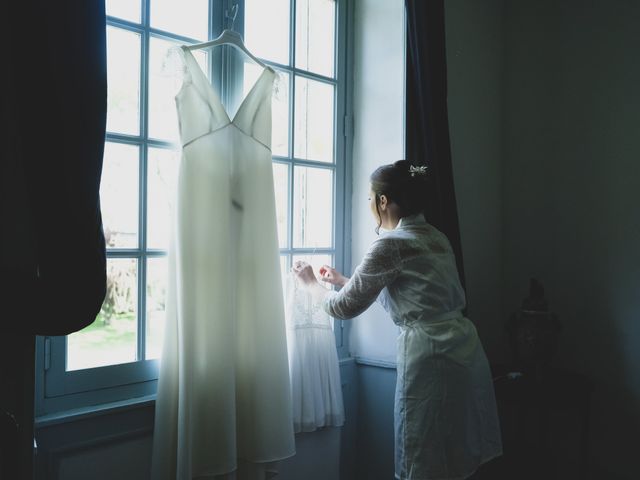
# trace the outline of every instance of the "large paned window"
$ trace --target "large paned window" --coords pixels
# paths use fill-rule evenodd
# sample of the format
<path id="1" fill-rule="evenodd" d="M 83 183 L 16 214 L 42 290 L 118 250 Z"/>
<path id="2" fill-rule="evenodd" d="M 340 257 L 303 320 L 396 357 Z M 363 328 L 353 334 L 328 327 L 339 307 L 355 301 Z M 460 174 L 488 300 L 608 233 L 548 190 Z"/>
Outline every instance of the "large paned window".
<path id="1" fill-rule="evenodd" d="M 304 258 L 316 268 L 325 263 L 345 268 L 346 161 L 346 4 L 341 0 L 107 0 L 108 98 L 107 130 L 100 195 L 107 249 L 107 295 L 96 321 L 81 331 L 62 337 L 38 337 L 36 415 L 43 415 L 64 410 L 155 394 L 164 332 L 167 279 L 167 252 L 173 196 L 176 186 L 180 152 L 174 96 L 179 86 L 179 73 L 172 70 L 167 52 L 172 46 L 214 39 L 225 27 L 241 32 L 250 51 L 278 72 L 274 90 L 272 150 L 281 264 L 284 279 L 293 261 Z M 234 49 L 227 46 L 193 52 L 201 67 L 208 75 L 231 117 L 259 76 L 262 68 Z M 335 322 L 337 348 L 343 348 L 342 322 Z"/>

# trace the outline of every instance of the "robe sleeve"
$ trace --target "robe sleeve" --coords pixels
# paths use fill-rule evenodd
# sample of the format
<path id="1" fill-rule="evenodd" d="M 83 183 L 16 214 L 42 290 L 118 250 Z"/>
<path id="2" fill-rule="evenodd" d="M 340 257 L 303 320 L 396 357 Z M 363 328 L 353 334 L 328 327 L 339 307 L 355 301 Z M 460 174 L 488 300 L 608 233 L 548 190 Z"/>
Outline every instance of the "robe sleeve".
<path id="1" fill-rule="evenodd" d="M 339 319 L 349 319 L 357 316 L 366 310 L 376 300 L 382 289 L 393 282 L 401 271 L 401 262 L 396 240 L 382 237 L 373 242 L 362 261 L 356 268 L 352 276 L 339 292 L 328 292 L 323 301 L 323 309 L 332 316 Z"/>

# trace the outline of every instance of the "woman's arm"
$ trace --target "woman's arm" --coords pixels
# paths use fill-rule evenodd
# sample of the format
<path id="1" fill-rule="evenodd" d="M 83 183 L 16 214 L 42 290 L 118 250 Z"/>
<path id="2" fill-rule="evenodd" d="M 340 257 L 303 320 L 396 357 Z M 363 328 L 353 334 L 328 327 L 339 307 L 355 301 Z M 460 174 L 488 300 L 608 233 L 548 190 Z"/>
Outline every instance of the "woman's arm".
<path id="1" fill-rule="evenodd" d="M 356 268 L 352 277 L 336 276 L 328 281 L 335 285 L 343 285 L 342 289 L 338 292 L 327 289 L 319 283 L 310 265 L 305 262 L 297 262 L 292 269 L 312 295 L 314 302 L 322 303 L 325 311 L 335 317 L 344 320 L 354 318 L 363 312 L 376 300 L 383 288 L 393 282 L 400 272 L 401 262 L 396 243 L 393 239 L 381 238 L 373 242 L 361 263 Z M 324 280 L 327 274 L 321 273 Z"/>
<path id="2" fill-rule="evenodd" d="M 356 268 L 352 276 L 339 292 L 329 291 L 318 285 L 325 292 L 321 292 L 314 286 L 314 295 L 322 295 L 324 309 L 331 315 L 340 319 L 351 319 L 365 311 L 376 299 L 384 287 L 392 283 L 400 273 L 401 265 L 400 257 L 395 240 L 383 237 L 373 242 L 362 261 Z"/>

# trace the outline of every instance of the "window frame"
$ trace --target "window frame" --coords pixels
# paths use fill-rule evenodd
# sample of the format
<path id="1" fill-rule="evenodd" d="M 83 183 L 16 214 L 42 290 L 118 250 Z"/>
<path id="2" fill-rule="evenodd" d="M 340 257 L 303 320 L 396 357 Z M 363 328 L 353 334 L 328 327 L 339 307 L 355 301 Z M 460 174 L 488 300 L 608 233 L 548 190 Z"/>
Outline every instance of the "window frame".
<path id="1" fill-rule="evenodd" d="M 337 267 L 345 271 L 350 268 L 351 168 L 351 144 L 352 128 L 350 71 L 347 67 L 353 42 L 349 38 L 348 18 L 353 18 L 352 8 L 346 0 L 335 0 L 334 79 L 295 68 L 296 0 L 290 0 L 289 66 L 262 59 L 266 64 L 289 73 L 289 157 L 274 155 L 271 161 L 288 165 L 289 178 L 288 195 L 288 246 L 279 251 L 290 259 L 295 254 L 332 254 Z M 146 259 L 166 256 L 166 251 L 146 248 L 147 214 L 147 157 L 149 148 L 180 149 L 178 144 L 149 137 L 148 121 L 149 107 L 149 69 L 150 37 L 187 43 L 194 43 L 206 39 L 193 39 L 154 28 L 150 24 L 150 0 L 141 0 L 140 24 L 107 15 L 107 25 L 138 33 L 141 37 L 139 112 L 139 133 L 134 135 L 107 132 L 105 140 L 139 147 L 138 192 L 139 209 L 138 222 L 138 247 L 131 249 L 109 249 L 107 258 L 135 258 L 137 262 L 137 347 L 142 359 L 133 362 L 66 372 L 66 336 L 36 336 L 36 382 L 35 413 L 37 417 L 145 396 L 155 397 L 159 367 L 159 359 L 144 360 L 145 345 L 146 289 Z M 333 173 L 333 196 L 334 200 L 333 227 L 334 236 L 331 248 L 293 248 L 293 188 L 294 166 L 308 166 L 332 169 Z M 334 84 L 334 161 L 330 163 L 294 158 L 295 126 L 295 75 Z M 242 63 L 234 56 L 223 53 L 228 49 L 217 48 L 209 51 L 208 73 L 225 104 L 242 89 Z M 244 36 L 244 0 L 209 0 L 208 39 L 216 37 L 231 21 L 224 15 L 234 3 L 239 6 L 233 29 Z M 347 333 L 344 321 L 336 319 L 334 329 L 339 356 L 348 357 Z"/>

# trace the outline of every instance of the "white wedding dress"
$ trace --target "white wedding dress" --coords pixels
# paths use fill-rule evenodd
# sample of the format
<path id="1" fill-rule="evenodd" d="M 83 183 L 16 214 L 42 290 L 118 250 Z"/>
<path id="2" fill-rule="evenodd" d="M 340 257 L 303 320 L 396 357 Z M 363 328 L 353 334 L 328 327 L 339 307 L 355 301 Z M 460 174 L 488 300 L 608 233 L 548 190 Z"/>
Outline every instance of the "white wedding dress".
<path id="1" fill-rule="evenodd" d="M 275 463 L 295 453 L 288 366 L 283 298 L 279 258 L 271 153 L 271 100 L 275 71 L 266 67 L 231 119 L 190 51 L 182 47 L 178 53 L 184 63 L 183 84 L 176 97 L 182 148 L 175 226 L 169 257 L 170 264 L 166 327 L 157 393 L 152 463 L 152 480 L 233 479 L 269 479 Z"/>
<path id="2" fill-rule="evenodd" d="M 294 432 L 310 432 L 323 427 L 344 425 L 344 409 L 339 367 L 335 339 L 330 316 L 323 310 L 321 301 L 314 301 L 312 295 L 301 287 L 293 273 L 287 275 L 286 298 L 287 338 L 293 407 Z"/>

